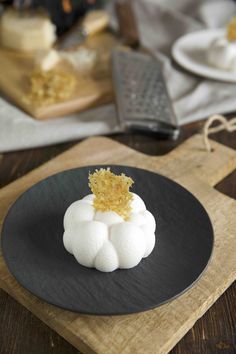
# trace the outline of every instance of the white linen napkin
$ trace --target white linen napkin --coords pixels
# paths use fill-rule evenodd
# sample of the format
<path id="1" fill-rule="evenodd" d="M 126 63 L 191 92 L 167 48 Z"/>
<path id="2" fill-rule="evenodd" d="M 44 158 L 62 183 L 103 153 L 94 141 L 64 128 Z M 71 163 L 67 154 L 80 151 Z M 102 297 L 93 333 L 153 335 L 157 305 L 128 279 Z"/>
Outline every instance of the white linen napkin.
<path id="1" fill-rule="evenodd" d="M 170 50 L 175 40 L 186 33 L 207 27 L 212 28 L 224 26 L 227 22 L 236 12 L 236 4 L 231 0 L 137 0 L 133 2 L 142 43 L 164 62 L 164 74 L 172 101 L 180 125 L 204 118 L 215 113 L 225 113 L 236 110 L 236 84 L 226 83 L 200 78 L 177 67 L 171 59 Z M 115 108 L 113 104 L 60 118 L 44 121 L 37 121 L 4 99 L 0 97 L 0 152 L 16 150 L 53 144 L 83 138 L 87 136 L 102 134 L 110 134 L 121 130 L 118 123 Z M 110 1 L 108 6 L 114 14 L 114 1 Z"/>
<path id="2" fill-rule="evenodd" d="M 121 131 L 117 121 L 115 106 L 113 104 L 107 105 L 79 113 L 70 115 L 60 118 L 43 121 L 37 120 L 32 118 L 27 114 L 19 109 L 15 106 L 4 99 L 0 97 L 0 151 L 4 152 L 30 148 L 44 146 L 73 140 L 95 135 L 109 134 Z"/>
<path id="3" fill-rule="evenodd" d="M 236 84 L 232 83 L 228 83 L 202 78 L 184 70 L 175 64 L 171 57 L 171 49 L 176 39 L 187 33 L 206 28 L 219 28 L 225 26 L 232 17 L 236 15 L 236 2 L 229 0 L 157 0 L 137 0 L 133 2 L 142 44 L 150 50 L 155 56 L 164 61 L 164 75 L 166 79 L 167 85 L 180 126 L 181 125 L 205 118 L 214 113 L 228 113 L 236 110 Z"/>

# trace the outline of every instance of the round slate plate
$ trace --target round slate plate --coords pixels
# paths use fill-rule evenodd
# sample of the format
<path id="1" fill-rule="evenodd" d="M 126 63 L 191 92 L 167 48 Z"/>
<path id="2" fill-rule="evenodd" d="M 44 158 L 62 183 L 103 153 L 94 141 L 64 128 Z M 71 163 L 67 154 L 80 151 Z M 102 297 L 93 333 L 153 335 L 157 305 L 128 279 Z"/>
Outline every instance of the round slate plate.
<path id="1" fill-rule="evenodd" d="M 52 176 L 40 182 L 21 195 L 11 208 L 5 220 L 2 235 L 2 247 L 3 255 L 10 271 L 19 282 L 23 286 L 35 295 L 47 302 L 66 309 L 86 314 L 107 315 L 134 313 L 151 309 L 177 297 L 189 288 L 199 277 L 206 267 L 212 252 L 213 244 L 213 229 L 207 213 L 195 197 L 181 186 L 163 176 L 140 169 L 122 166 L 111 166 L 112 171 L 116 173 L 123 172 L 135 181 L 133 191 L 141 196 L 145 202 L 147 207 L 154 215 L 157 221 L 156 244 L 152 254 L 141 262 L 138 266 L 129 270 L 117 270 L 111 273 L 103 273 L 93 269 L 89 269 L 78 264 L 74 257 L 65 250 L 62 239 L 63 233 L 63 216 L 68 206 L 73 202 L 90 193 L 88 186 L 88 173 L 102 166 L 89 166 L 66 171 Z"/>

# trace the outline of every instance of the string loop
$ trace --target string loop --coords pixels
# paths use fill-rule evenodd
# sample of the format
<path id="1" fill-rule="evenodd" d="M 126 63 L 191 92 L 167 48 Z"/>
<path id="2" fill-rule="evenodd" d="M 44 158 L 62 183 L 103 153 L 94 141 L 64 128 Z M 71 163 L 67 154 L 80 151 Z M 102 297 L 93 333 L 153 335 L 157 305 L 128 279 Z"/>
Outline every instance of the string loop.
<path id="1" fill-rule="evenodd" d="M 232 118 L 233 119 L 227 120 L 224 116 L 217 114 L 210 116 L 205 123 L 203 129 L 203 138 L 206 149 L 209 153 L 211 150 L 211 146 L 209 140 L 209 135 L 224 130 L 231 132 L 236 131 L 236 117 Z M 214 127 L 210 127 L 215 121 L 219 121 L 221 123 L 220 124 Z"/>

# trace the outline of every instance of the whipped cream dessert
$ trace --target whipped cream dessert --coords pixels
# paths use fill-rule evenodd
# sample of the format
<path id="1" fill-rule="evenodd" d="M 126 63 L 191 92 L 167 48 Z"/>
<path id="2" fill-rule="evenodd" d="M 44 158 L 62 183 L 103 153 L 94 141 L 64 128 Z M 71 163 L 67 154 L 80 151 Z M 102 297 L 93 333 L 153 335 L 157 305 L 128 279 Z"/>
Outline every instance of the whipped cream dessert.
<path id="1" fill-rule="evenodd" d="M 236 18 L 233 18 L 229 23 L 227 27 L 226 34 L 214 39 L 210 44 L 208 49 L 206 53 L 207 55 L 207 59 L 208 63 L 215 67 L 229 71 L 236 72 Z"/>
<path id="2" fill-rule="evenodd" d="M 214 39 L 211 43 L 207 51 L 207 61 L 213 66 L 222 69 L 230 71 L 236 71 L 236 42 L 232 42 L 228 41 L 228 39 L 224 37 Z"/>
<path id="3" fill-rule="evenodd" d="M 82 199 L 74 202 L 68 208 L 64 216 L 64 227 L 65 231 L 63 237 L 64 246 L 69 253 L 73 254 L 76 259 L 81 265 L 91 268 L 95 268 L 103 272 L 111 272 L 119 268 L 125 269 L 135 267 L 144 258 L 149 256 L 155 245 L 155 235 L 156 223 L 153 215 L 147 210 L 143 200 L 137 194 L 127 191 L 129 187 L 124 184 L 123 187 L 127 189 L 125 193 L 116 182 L 112 185 L 118 192 L 108 198 L 112 188 L 108 188 L 107 197 L 102 192 L 100 196 L 95 187 L 95 194 L 89 194 Z M 129 178 L 125 176 L 116 176 L 109 170 L 100 169 L 102 170 L 96 172 L 99 179 L 99 175 L 106 175 L 111 174 L 112 182 L 116 181 L 115 177 L 123 178 Z M 101 209 L 109 209 L 110 207 L 117 210 L 99 210 L 99 204 Z M 100 178 L 101 185 L 105 178 Z M 122 193 L 123 199 L 119 197 L 119 193 Z M 106 197 L 110 200 L 105 200 Z"/>

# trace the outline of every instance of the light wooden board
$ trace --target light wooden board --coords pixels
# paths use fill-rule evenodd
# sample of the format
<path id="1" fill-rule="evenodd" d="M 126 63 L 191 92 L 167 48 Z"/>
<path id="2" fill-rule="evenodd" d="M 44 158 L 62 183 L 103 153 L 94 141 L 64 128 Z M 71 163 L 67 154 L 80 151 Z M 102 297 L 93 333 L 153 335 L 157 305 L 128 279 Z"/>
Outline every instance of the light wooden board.
<path id="1" fill-rule="evenodd" d="M 7 186 L 0 191 L 0 216 L 1 224 L 9 207 L 16 198 L 31 185 L 52 174 L 67 169 L 92 164 L 121 164 L 140 167 L 163 174 L 172 178 L 187 188 L 200 200 L 207 210 L 213 223 L 215 235 L 215 244 L 212 258 L 210 264 L 201 279 L 188 291 L 176 300 L 148 312 L 133 315 L 104 317 L 86 316 L 62 310 L 42 302 L 20 286 L 8 271 L 0 254 L 0 283 L 1 287 L 76 347 L 85 353 L 134 354 L 167 353 L 184 335 L 230 285 L 236 278 L 236 239 L 235 235 L 236 225 L 236 202 L 215 190 L 213 186 L 236 168 L 236 152 L 218 143 L 211 142 L 215 152 L 207 153 L 202 147 L 202 139 L 200 135 L 195 135 L 166 156 L 152 157 L 141 154 L 107 138 L 93 138 L 86 140 L 23 177 Z"/>
<path id="2" fill-rule="evenodd" d="M 102 104 L 113 101 L 113 93 L 111 77 L 110 56 L 112 48 L 118 44 L 117 39 L 109 33 L 102 33 L 88 38 L 83 45 L 96 51 L 98 58 L 98 62 L 94 70 L 86 74 L 77 74 L 78 83 L 75 92 L 71 98 L 65 101 L 45 106 L 36 106 L 24 102 L 23 97 L 29 90 L 29 82 L 28 77 L 29 73 L 34 67 L 34 58 L 33 54 L 24 54 L 0 47 L 0 65 L 1 69 L 0 82 L 0 90 L 15 103 L 21 108 L 34 117 L 38 119 L 44 119 L 62 116 Z"/>

